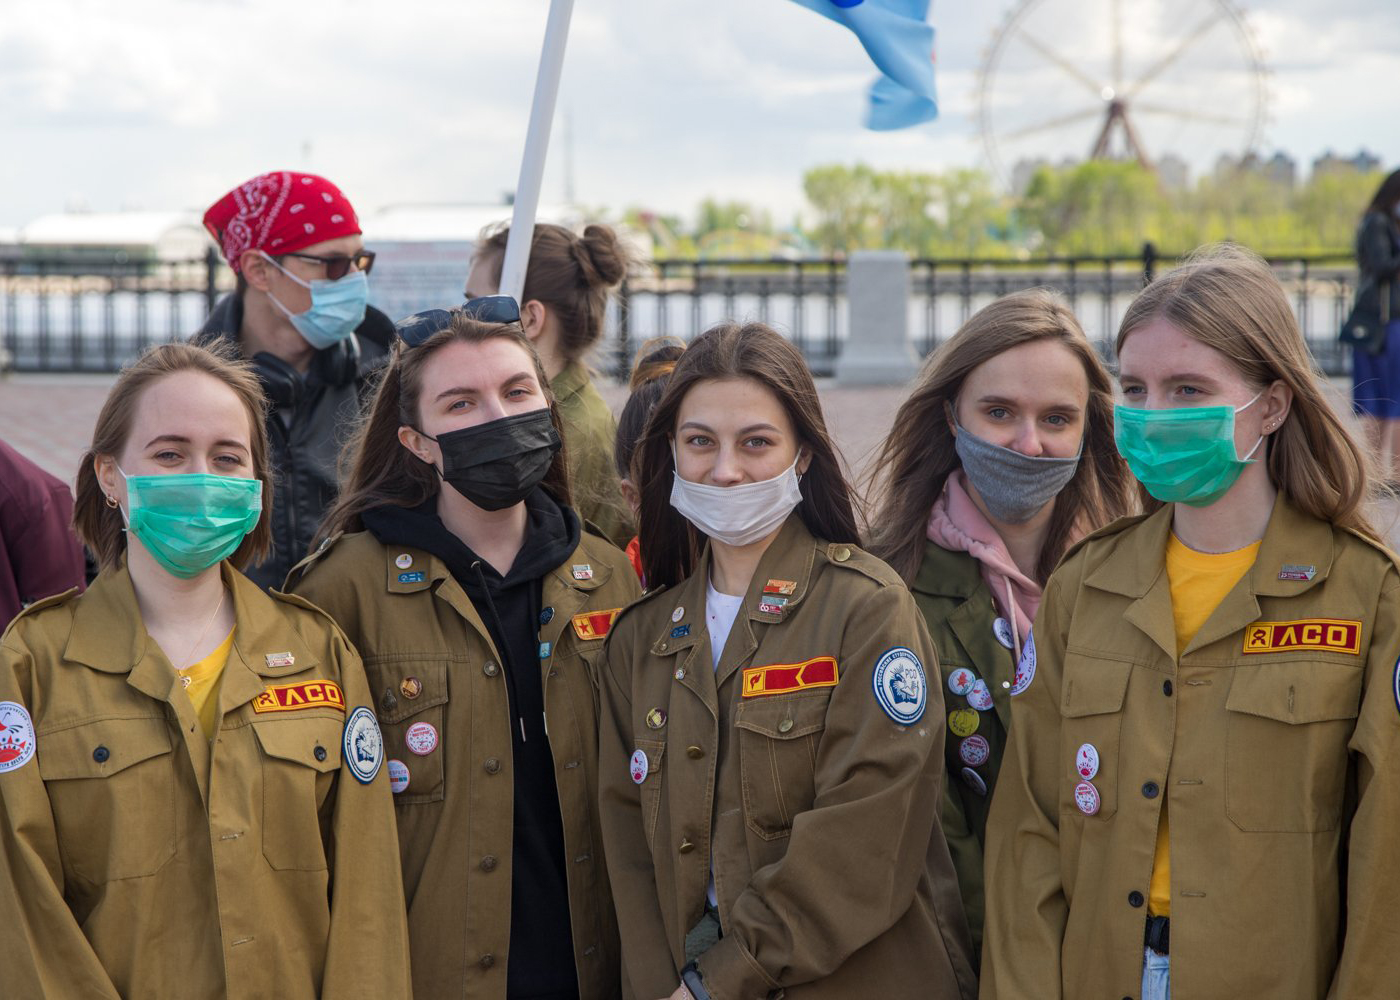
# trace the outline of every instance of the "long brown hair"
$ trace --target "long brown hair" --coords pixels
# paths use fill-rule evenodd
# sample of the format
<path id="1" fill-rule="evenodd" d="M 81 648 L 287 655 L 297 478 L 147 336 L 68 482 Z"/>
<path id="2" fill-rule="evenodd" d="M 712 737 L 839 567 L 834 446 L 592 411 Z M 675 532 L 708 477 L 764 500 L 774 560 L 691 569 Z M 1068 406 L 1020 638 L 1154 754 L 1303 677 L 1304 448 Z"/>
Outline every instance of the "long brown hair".
<path id="1" fill-rule="evenodd" d="M 459 312 L 453 314 L 450 325 L 411 349 L 398 339 L 377 386 L 369 409 L 342 453 L 342 465 L 348 468 L 344 488 L 319 527 L 316 543 L 339 532 L 362 531 L 362 512 L 384 506 L 415 507 L 438 495 L 442 482 L 435 466 L 420 459 L 400 443 L 397 432 L 401 426 L 420 427 L 421 419 L 419 407 L 424 368 L 441 348 L 455 342 L 479 344 L 498 338 L 516 344 L 530 358 L 538 383 L 547 400 L 552 423 L 563 439 L 556 404 L 537 354 L 518 324 L 483 323 Z M 559 449 L 541 485 L 559 504 L 571 503 L 564 448 Z"/>
<path id="2" fill-rule="evenodd" d="M 650 414 L 664 392 L 670 377 L 687 345 L 677 338 L 662 337 L 648 341 L 638 352 L 629 382 L 630 395 L 618 417 L 614 445 L 614 462 L 620 479 L 629 476 L 632 457 Z"/>
<path id="3" fill-rule="evenodd" d="M 257 522 L 228 560 L 240 571 L 254 559 L 260 559 L 272 548 L 271 520 L 273 485 L 265 425 L 266 401 L 256 374 L 247 363 L 237 358 L 231 341 L 216 341 L 207 346 L 176 342 L 152 347 L 123 369 L 108 395 L 97 418 L 90 446 L 80 461 L 76 481 L 73 526 L 103 568 L 115 566 L 127 548 L 125 526 L 121 510 L 108 505 L 94 465 L 99 457 L 116 457 L 124 450 L 145 390 L 163 378 L 184 371 L 202 372 L 229 387 L 243 404 L 249 418 L 250 460 L 255 478 L 262 482 L 262 511 Z"/>
<path id="4" fill-rule="evenodd" d="M 690 575 L 702 550 L 704 536 L 669 504 L 675 467 L 671 444 L 679 411 L 686 394 L 699 382 L 730 379 L 749 379 L 772 391 L 792 422 L 799 444 L 811 453 L 810 463 L 800 482 L 802 499 L 795 510 L 813 536 L 831 542 L 859 543 L 851 493 L 826 426 L 813 378 L 800 352 L 773 329 L 761 323 L 727 324 L 713 327 L 695 339 L 678 360 L 665 391 L 650 416 L 632 462 L 632 479 L 641 493 L 639 543 L 648 587 L 676 585 Z"/>
<path id="5" fill-rule="evenodd" d="M 978 366 L 1005 351 L 1032 342 L 1049 339 L 1066 347 L 1081 363 L 1089 386 L 1081 459 L 1074 476 L 1057 497 L 1035 575 L 1042 585 L 1077 534 L 1103 525 L 1135 509 L 1130 474 L 1113 441 L 1113 389 L 1110 376 L 1063 297 L 1049 289 L 1037 288 L 1006 295 L 977 312 L 924 363 L 909 398 L 901 405 L 868 478 L 870 493 L 878 511 L 870 520 L 870 549 L 893 567 L 907 583 L 913 581 L 921 563 L 930 511 L 945 487 L 946 477 L 961 466 L 947 418 L 968 375 Z"/>
<path id="6" fill-rule="evenodd" d="M 1294 507 L 1314 517 L 1354 531 L 1382 545 L 1381 535 L 1366 509 L 1375 480 L 1373 455 L 1359 444 L 1329 404 L 1284 289 L 1262 257 L 1235 245 L 1217 245 L 1200 248 L 1181 266 L 1148 285 L 1125 312 L 1116 341 L 1118 351 L 1131 334 L 1158 317 L 1230 359 L 1249 385 L 1262 389 L 1279 380 L 1291 389 L 1294 401 L 1284 422 L 1267 439 L 1266 466 L 1272 483 Z M 1144 508 L 1156 511 L 1164 504 L 1142 491 Z"/>
<path id="7" fill-rule="evenodd" d="M 569 361 L 580 359 L 602 336 L 609 293 L 622 281 L 632 258 L 611 227 L 598 224 L 586 226 L 581 237 L 561 225 L 535 224 L 521 301 L 540 300 L 560 321 L 559 350 Z M 495 285 L 499 286 L 510 226 L 484 230 L 474 256 L 474 263 L 486 263 Z"/>

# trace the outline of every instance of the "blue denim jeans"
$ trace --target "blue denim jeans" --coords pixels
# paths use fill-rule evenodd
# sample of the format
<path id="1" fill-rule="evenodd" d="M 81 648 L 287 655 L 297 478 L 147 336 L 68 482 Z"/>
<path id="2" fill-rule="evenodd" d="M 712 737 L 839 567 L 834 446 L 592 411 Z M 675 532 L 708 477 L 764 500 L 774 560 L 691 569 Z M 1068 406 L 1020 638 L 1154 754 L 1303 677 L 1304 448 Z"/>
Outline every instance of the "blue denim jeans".
<path id="1" fill-rule="evenodd" d="M 1142 1000 L 1170 1000 L 1169 955 L 1160 955 L 1148 948 L 1145 948 L 1142 982 Z"/>

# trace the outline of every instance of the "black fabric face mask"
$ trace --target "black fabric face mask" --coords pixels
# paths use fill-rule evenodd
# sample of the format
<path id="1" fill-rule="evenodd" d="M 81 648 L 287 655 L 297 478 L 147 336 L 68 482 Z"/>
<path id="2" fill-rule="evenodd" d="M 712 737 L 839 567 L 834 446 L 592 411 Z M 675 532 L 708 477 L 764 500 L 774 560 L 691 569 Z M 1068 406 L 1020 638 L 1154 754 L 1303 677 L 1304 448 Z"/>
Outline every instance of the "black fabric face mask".
<path id="1" fill-rule="evenodd" d="M 498 511 L 519 503 L 543 480 L 561 444 L 547 407 L 442 434 L 436 438 L 423 434 L 439 444 L 443 458 L 442 478 L 468 500 L 484 510 Z"/>

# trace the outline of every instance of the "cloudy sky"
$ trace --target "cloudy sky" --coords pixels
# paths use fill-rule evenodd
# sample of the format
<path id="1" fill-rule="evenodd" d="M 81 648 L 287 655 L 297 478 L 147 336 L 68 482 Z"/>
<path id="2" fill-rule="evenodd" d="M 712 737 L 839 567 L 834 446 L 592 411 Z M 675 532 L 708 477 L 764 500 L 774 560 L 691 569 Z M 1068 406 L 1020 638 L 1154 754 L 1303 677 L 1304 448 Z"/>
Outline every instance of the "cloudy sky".
<path id="1" fill-rule="evenodd" d="M 234 184 L 262 170 L 288 167 L 325 173 L 345 189 L 362 213 L 402 202 L 492 202 L 514 187 L 548 1 L 537 0 L 4 0 L 0 38 L 0 227 L 14 227 L 64 208 L 201 209 Z M 987 163 L 977 124 L 979 69 L 1012 0 L 933 3 L 942 118 L 931 125 L 895 133 L 872 133 L 859 126 L 872 67 L 848 31 L 786 0 L 577 0 L 544 196 L 555 202 L 564 197 L 569 161 L 578 202 L 611 209 L 640 205 L 687 214 L 707 195 L 756 201 L 783 219 L 802 208 L 801 175 L 814 164 L 860 160 L 888 168 L 926 169 Z M 1400 161 L 1400 6 L 1393 0 L 1253 0 L 1246 14 L 1249 37 L 1270 70 L 1263 150 L 1285 149 L 1305 165 L 1328 147 L 1348 154 L 1365 145 L 1391 166 Z M 1126 85 L 1189 39 L 1178 57 L 1134 96 L 1156 110 L 1140 124 L 1149 145 L 1171 146 L 1200 169 L 1249 126 L 1255 99 L 1241 32 L 1213 0 L 1117 0 Z M 1001 49 L 991 94 L 1002 132 L 1027 132 L 1003 143 L 1007 155 L 1082 156 L 1097 120 L 1094 88 L 1111 83 L 1112 0 L 1041 0 L 1030 5 Z"/>

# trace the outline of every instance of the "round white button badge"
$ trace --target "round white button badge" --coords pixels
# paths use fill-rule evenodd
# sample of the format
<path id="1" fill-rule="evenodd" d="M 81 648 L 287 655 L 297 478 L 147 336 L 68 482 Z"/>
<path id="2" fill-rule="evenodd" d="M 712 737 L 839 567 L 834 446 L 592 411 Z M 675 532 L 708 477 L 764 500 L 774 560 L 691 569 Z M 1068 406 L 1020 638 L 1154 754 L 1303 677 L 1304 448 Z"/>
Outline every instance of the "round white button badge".
<path id="1" fill-rule="evenodd" d="M 407 553 L 402 553 L 396 557 L 395 562 L 396 566 L 401 569 L 407 569 L 413 565 L 413 557 Z"/>
<path id="2" fill-rule="evenodd" d="M 431 753 L 438 745 L 438 732 L 432 724 L 425 722 L 419 722 L 410 726 L 405 733 L 405 743 L 410 751 L 416 755 L 423 756 Z"/>
<path id="3" fill-rule="evenodd" d="M 386 762 L 390 787 L 393 794 L 401 794 L 410 784 L 410 773 L 406 765 L 398 759 L 391 759 Z"/>
<path id="4" fill-rule="evenodd" d="M 1013 649 L 1013 633 L 1011 623 L 1005 618 L 998 617 L 994 622 L 993 628 L 994 634 L 1000 644 L 1009 649 Z"/>
<path id="5" fill-rule="evenodd" d="M 638 786 L 644 782 L 649 772 L 649 762 L 645 751 L 637 748 L 631 758 L 629 768 L 632 779 Z"/>
<path id="6" fill-rule="evenodd" d="M 948 675 L 948 688 L 954 695 L 965 696 L 971 691 L 977 679 L 971 671 L 965 668 L 958 668 Z"/>
<path id="7" fill-rule="evenodd" d="M 990 689 L 984 679 L 978 679 L 966 696 L 970 706 L 981 711 L 987 711 L 993 708 L 994 703 Z"/>
<path id="8" fill-rule="evenodd" d="M 1076 769 L 1080 777 L 1086 781 L 1091 780 L 1099 773 L 1100 761 L 1098 750 L 1091 743 L 1084 743 L 1078 750 L 1076 756 Z"/>
<path id="9" fill-rule="evenodd" d="M 1098 813 L 1101 807 L 1101 800 L 1097 788 L 1091 783 L 1086 780 L 1077 784 L 1074 791 L 1075 802 L 1080 811 L 1087 816 L 1092 816 Z"/>
<path id="10" fill-rule="evenodd" d="M 959 758 L 966 765 L 973 767 L 981 766 L 986 763 L 990 755 L 990 749 L 988 741 L 981 734 L 974 734 L 962 740 L 959 746 Z"/>

